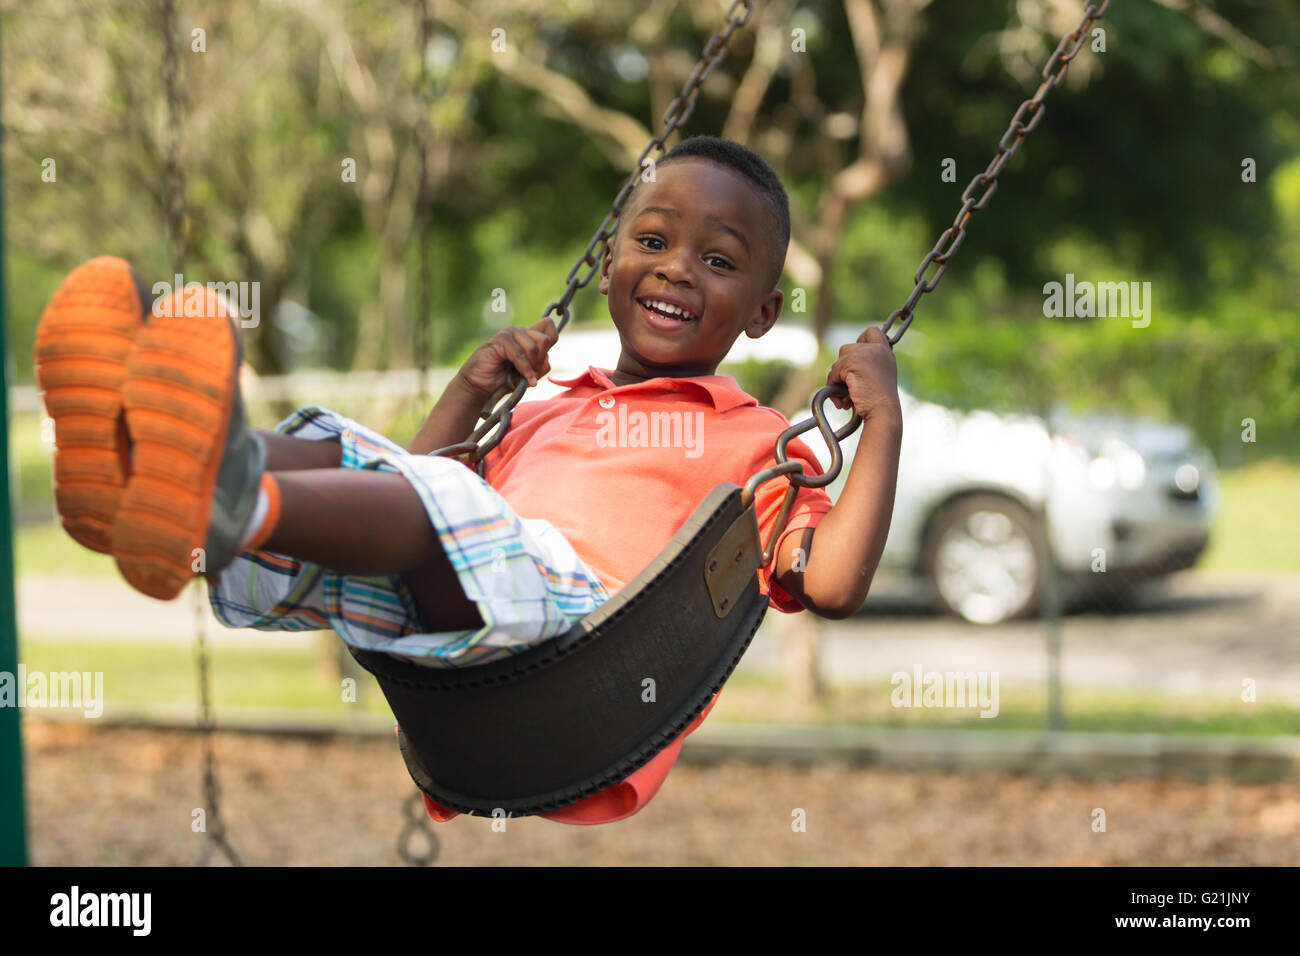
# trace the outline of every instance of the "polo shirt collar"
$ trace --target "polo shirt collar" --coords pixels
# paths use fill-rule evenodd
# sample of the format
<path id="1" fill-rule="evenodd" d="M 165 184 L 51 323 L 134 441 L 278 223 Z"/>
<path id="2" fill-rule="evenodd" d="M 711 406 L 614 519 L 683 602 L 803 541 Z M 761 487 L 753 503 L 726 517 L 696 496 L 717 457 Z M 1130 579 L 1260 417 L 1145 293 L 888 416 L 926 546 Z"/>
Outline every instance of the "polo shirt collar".
<path id="1" fill-rule="evenodd" d="M 757 400 L 740 389 L 735 379 L 729 376 L 711 375 L 683 378 L 664 376 L 622 386 L 616 385 L 605 370 L 589 365 L 586 371 L 570 379 L 560 379 L 548 375 L 549 381 L 556 385 L 568 387 L 587 385 L 606 390 L 636 390 L 679 391 L 685 386 L 705 390 L 718 413 L 725 412 L 734 408 L 748 405 L 757 406 Z"/>

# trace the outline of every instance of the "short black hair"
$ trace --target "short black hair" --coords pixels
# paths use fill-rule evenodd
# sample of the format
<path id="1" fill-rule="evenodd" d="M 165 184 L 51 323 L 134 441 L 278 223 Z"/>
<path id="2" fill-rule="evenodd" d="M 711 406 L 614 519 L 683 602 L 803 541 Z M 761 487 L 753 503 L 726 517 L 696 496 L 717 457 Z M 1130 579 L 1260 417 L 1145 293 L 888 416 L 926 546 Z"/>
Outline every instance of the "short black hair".
<path id="1" fill-rule="evenodd" d="M 661 167 L 677 159 L 702 158 L 734 169 L 747 179 L 758 191 L 769 207 L 775 220 L 776 234 L 769 240 L 770 254 L 767 289 L 776 288 L 783 273 L 791 231 L 788 195 L 778 175 L 761 156 L 740 143 L 711 135 L 696 135 L 683 140 L 655 164 Z"/>

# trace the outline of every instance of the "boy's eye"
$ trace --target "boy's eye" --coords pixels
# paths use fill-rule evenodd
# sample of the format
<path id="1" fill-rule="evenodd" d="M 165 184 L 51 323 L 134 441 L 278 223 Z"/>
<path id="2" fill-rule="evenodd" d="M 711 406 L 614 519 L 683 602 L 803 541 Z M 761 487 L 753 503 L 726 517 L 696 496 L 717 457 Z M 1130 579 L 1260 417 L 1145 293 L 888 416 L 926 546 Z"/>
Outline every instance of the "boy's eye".
<path id="1" fill-rule="evenodd" d="M 636 240 L 644 245 L 657 242 L 658 246 L 651 246 L 649 247 L 658 251 L 662 248 L 667 248 L 663 240 L 656 236 L 639 236 Z M 727 260 L 719 256 L 713 255 L 706 258 L 709 263 L 719 262 L 722 268 L 732 269 L 736 268 Z"/>

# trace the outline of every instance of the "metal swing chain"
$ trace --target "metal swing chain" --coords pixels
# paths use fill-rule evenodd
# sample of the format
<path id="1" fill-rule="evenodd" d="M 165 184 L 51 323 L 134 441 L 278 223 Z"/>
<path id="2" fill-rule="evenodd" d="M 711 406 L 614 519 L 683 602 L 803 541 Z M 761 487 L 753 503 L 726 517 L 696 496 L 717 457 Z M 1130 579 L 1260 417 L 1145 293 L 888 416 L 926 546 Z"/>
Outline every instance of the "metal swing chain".
<path id="1" fill-rule="evenodd" d="M 426 395 L 428 357 L 427 350 L 428 340 L 427 333 L 431 323 L 432 282 L 431 277 L 431 202 L 428 194 L 427 155 L 429 136 L 427 69 L 427 53 L 431 29 L 428 0 L 414 0 L 419 9 L 419 99 L 421 111 L 415 130 L 420 172 L 417 218 L 420 237 L 420 314 L 416 329 L 415 345 L 419 370 L 419 386 L 421 399 Z M 403 803 L 404 825 L 397 842 L 397 854 L 408 866 L 432 866 L 441 851 L 439 841 L 431 825 L 419 790 L 409 795 Z M 424 837 L 428 849 L 421 852 L 414 847 L 417 834 Z"/>
<path id="2" fill-rule="evenodd" d="M 887 333 L 896 320 L 903 319 L 902 324 L 893 336 L 888 336 L 891 346 L 896 344 L 911 323 L 915 306 L 923 295 L 933 291 L 942 279 L 948 263 L 965 238 L 967 224 L 975 212 L 983 209 L 996 190 L 1000 173 L 1019 150 L 1026 135 L 1036 129 L 1046 112 L 1044 102 L 1048 94 L 1062 82 L 1070 64 L 1081 50 L 1092 22 L 1104 15 L 1112 0 L 1088 3 L 1082 20 L 1075 30 L 1063 37 L 1041 72 L 1043 80 L 1035 94 L 1021 103 L 999 143 L 997 153 L 984 171 L 974 177 L 961 195 L 963 204 L 951 226 L 942 233 L 932 250 L 925 256 L 914 276 L 915 287 L 905 304 L 889 316 L 880 330 Z M 923 276 L 933 263 L 940 267 L 927 282 Z M 974 194 L 980 187 L 986 187 L 977 200 Z"/>
<path id="3" fill-rule="evenodd" d="M 1033 96 L 1021 103 L 999 143 L 997 152 L 985 170 L 975 176 L 961 195 L 962 205 L 952 225 L 941 234 L 934 247 L 923 259 L 914 276 L 914 289 L 902 307 L 892 313 L 880 328 L 893 348 L 914 319 L 914 310 L 920 299 L 938 286 L 950 260 L 965 239 L 966 227 L 974 213 L 984 208 L 996 190 L 1000 173 L 1021 147 L 1025 136 L 1038 126 L 1046 112 L 1045 98 L 1062 82 L 1070 64 L 1085 44 L 1090 25 L 1106 13 L 1112 1 L 1088 2 L 1082 19 L 1076 29 L 1063 37 L 1041 71 L 1043 81 Z M 820 388 L 812 400 L 813 416 L 787 428 L 777 439 L 775 457 L 777 464 L 752 476 L 744 487 L 742 502 L 748 507 L 759 484 L 785 473 L 790 481 L 776 522 L 760 558 L 763 567 L 774 558 L 773 549 L 788 521 L 798 487 L 826 487 L 838 477 L 844 461 L 840 443 L 860 427 L 862 419 L 855 411 L 846 425 L 832 431 L 823 406 L 830 397 L 848 395 L 842 382 Z M 820 476 L 805 475 L 801 461 L 789 461 L 785 450 L 791 439 L 817 427 L 832 457 L 831 466 Z M 932 264 L 939 267 L 928 281 L 925 274 Z M 902 322 L 892 336 L 889 331 L 898 319 Z M 983 192 L 976 199 L 975 192 L 983 187 Z"/>
<path id="4" fill-rule="evenodd" d="M 439 840 L 429 825 L 429 817 L 420 791 L 416 790 L 410 794 L 403 804 L 403 812 L 406 821 L 397 841 L 397 853 L 408 866 L 431 866 L 436 860 L 440 852 Z M 428 848 L 422 852 L 415 849 L 414 840 L 417 834 L 423 836 L 428 844 Z"/>
<path id="5" fill-rule="evenodd" d="M 186 257 L 184 226 L 186 215 L 184 185 L 178 157 L 179 151 L 179 120 L 180 110 L 176 78 L 177 61 L 174 0 L 161 0 L 161 17 L 165 40 L 164 59 L 164 75 L 168 128 L 166 172 L 167 178 L 167 189 L 165 201 L 169 236 L 169 247 L 173 273 Z"/>
<path id="6" fill-rule="evenodd" d="M 204 747 L 203 787 L 210 816 L 205 822 L 208 838 L 198 861 L 199 866 L 207 865 L 215 849 L 219 849 L 233 866 L 243 866 L 242 861 L 228 839 L 219 808 L 219 787 L 216 777 L 212 738 L 214 723 L 211 715 L 207 651 L 205 633 L 205 606 L 202 579 L 199 575 L 194 585 L 197 646 L 196 656 L 198 661 Z"/>
<path id="7" fill-rule="evenodd" d="M 543 319 L 555 315 L 557 333 L 563 330 L 570 318 L 569 306 L 576 292 L 587 285 L 598 269 L 627 198 L 643 173 L 645 162 L 653 150 L 663 151 L 665 141 L 684 124 L 693 111 L 700 88 L 727 53 L 726 45 L 734 31 L 748 22 L 753 8 L 753 0 L 733 0 L 726 15 L 724 26 L 708 40 L 697 64 L 685 83 L 681 92 L 669 105 L 665 113 L 663 131 L 649 142 L 641 154 L 632 173 L 614 200 L 611 209 L 579 258 L 566 276 L 566 288 L 560 299 L 550 304 L 541 315 Z M 509 429 L 513 410 L 529 387 L 527 381 L 512 369 L 507 380 L 486 403 L 480 417 L 482 421 L 465 441 L 433 451 L 431 455 L 455 457 L 466 456 L 482 477 L 486 455 L 500 442 Z M 577 274 L 584 264 L 589 267 L 580 279 Z"/>
<path id="8" fill-rule="evenodd" d="M 428 153 L 431 132 L 428 112 L 430 104 L 427 70 L 427 53 L 431 29 L 428 0 L 414 0 L 419 8 L 419 47 L 418 102 L 420 112 L 415 131 L 416 146 L 419 160 L 419 183 L 416 207 L 419 236 L 420 267 L 419 271 L 420 287 L 419 314 L 415 330 L 415 346 L 419 378 L 419 397 L 423 400 L 427 395 L 427 376 L 429 360 L 432 296 L 431 256 L 432 252 L 432 207 L 428 178 Z"/>
<path id="9" fill-rule="evenodd" d="M 167 158 L 167 197 L 166 206 L 172 273 L 177 274 L 186 255 L 185 221 L 186 217 L 184 172 L 179 160 L 179 132 L 180 114 L 178 90 L 175 9 L 174 0 L 161 0 L 161 19 L 164 38 L 164 78 L 166 93 L 168 137 Z M 204 598 L 202 577 L 198 576 L 194 583 L 196 639 L 196 656 L 198 668 L 204 765 L 202 779 L 207 818 L 205 822 L 206 841 L 197 865 L 207 865 L 215 849 L 219 849 L 233 866 L 242 866 L 242 861 L 228 840 L 219 807 L 219 789 L 216 777 L 212 737 L 214 726 L 210 703 L 210 685 L 204 621 Z"/>

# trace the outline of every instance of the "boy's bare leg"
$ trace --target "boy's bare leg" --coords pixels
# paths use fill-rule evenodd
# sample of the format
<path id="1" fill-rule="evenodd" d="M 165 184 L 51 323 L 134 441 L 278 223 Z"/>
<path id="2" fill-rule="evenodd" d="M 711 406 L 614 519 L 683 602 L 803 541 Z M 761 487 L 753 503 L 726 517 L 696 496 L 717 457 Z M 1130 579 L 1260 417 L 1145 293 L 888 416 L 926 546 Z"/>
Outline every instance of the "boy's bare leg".
<path id="1" fill-rule="evenodd" d="M 320 564 L 340 573 L 360 575 L 400 575 L 415 599 L 426 627 L 436 630 L 461 630 L 480 627 L 484 624 L 475 604 L 466 597 L 430 523 L 422 502 L 404 477 L 390 473 L 341 471 L 341 446 L 338 439 L 309 440 L 268 431 L 259 431 L 267 450 L 267 470 L 274 473 L 281 492 L 281 518 L 264 549 Z M 322 523 L 315 508 L 329 508 L 330 520 Z"/>
<path id="2" fill-rule="evenodd" d="M 393 473 L 334 469 L 285 470 L 273 474 L 280 489 L 280 519 L 262 549 L 317 563 L 341 574 L 360 576 L 401 576 L 420 609 L 424 626 L 433 631 L 466 630 L 484 625 L 476 604 L 467 598 L 429 520 L 421 499 L 405 477 Z M 303 441 L 305 445 L 324 444 L 338 450 L 338 443 Z"/>
<path id="3" fill-rule="evenodd" d="M 337 468 L 341 466 L 342 454 L 341 445 L 338 438 L 315 440 L 299 438 L 273 431 L 257 430 L 265 445 L 267 454 L 266 470 L 272 472 L 293 470 Z"/>

